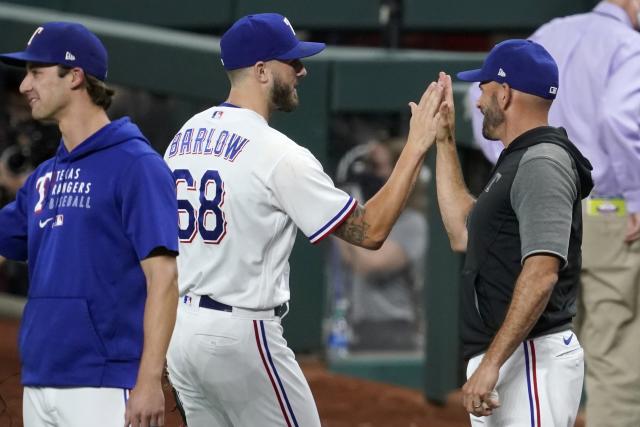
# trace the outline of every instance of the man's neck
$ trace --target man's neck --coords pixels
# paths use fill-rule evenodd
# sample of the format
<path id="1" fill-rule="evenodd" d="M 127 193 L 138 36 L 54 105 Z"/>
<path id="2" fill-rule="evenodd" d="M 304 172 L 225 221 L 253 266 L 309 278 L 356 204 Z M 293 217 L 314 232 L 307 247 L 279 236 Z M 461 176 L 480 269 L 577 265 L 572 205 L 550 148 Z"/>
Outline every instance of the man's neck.
<path id="1" fill-rule="evenodd" d="M 519 136 L 532 129 L 543 126 L 548 126 L 548 111 L 539 109 L 529 108 L 520 108 L 512 110 L 505 120 L 502 135 L 500 139 L 505 147 L 506 148 Z"/>
<path id="2" fill-rule="evenodd" d="M 71 108 L 59 119 L 58 124 L 66 149 L 70 152 L 92 135 L 111 122 L 104 109 L 93 104 L 88 106 L 84 105 L 79 105 L 75 108 Z"/>
<path id="3" fill-rule="evenodd" d="M 236 88 L 232 87 L 226 102 L 230 103 L 239 107 L 251 110 L 262 116 L 268 123 L 272 112 L 266 100 L 258 90 L 249 90 L 249 88 Z"/>

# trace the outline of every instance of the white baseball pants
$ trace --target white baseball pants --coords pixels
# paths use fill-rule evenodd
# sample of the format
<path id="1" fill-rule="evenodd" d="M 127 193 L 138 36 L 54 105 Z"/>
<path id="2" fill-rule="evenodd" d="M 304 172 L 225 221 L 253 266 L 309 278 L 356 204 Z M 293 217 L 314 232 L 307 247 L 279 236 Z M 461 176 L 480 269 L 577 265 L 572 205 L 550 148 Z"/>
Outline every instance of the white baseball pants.
<path id="1" fill-rule="evenodd" d="M 319 415 L 308 384 L 291 350 L 283 337 L 280 318 L 273 314 L 273 310 L 253 311 L 234 308 L 232 312 L 228 312 L 199 307 L 199 296 L 192 295 L 188 298 L 182 298 L 179 304 L 176 324 L 168 352 L 169 377 L 185 410 L 188 427 L 232 426 L 241 427 L 269 426 L 288 427 L 320 427 Z"/>
<path id="2" fill-rule="evenodd" d="M 129 390 L 113 388 L 62 388 L 40 387 L 25 387 L 23 394 L 23 417 L 24 427 L 124 427 L 126 402 L 129 395 Z"/>
<path id="3" fill-rule="evenodd" d="M 523 342 L 501 368 L 496 388 L 502 406 L 494 410 L 492 416 L 484 417 L 471 416 L 472 427 L 574 427 L 582 391 L 584 372 L 583 350 L 573 332 L 568 330 L 539 337 Z M 483 354 L 470 359 L 467 368 L 467 379 L 471 376 L 482 360 Z"/>

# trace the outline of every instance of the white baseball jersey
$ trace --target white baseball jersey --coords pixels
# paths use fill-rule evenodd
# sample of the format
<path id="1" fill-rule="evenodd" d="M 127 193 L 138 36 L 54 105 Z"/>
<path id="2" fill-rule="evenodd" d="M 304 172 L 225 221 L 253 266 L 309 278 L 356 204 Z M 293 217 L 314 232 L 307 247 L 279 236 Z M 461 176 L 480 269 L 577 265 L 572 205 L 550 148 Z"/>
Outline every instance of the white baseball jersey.
<path id="1" fill-rule="evenodd" d="M 299 227 L 313 244 L 331 233 L 355 208 L 357 202 L 343 191 L 336 188 L 330 178 L 324 173 L 321 165 L 310 152 L 268 125 L 265 119 L 254 111 L 225 104 L 199 113 L 186 122 L 168 147 L 165 158 L 176 179 L 180 227 L 179 285 L 181 294 L 207 295 L 227 305 L 249 309 L 269 309 L 290 300 L 288 259 Z"/>

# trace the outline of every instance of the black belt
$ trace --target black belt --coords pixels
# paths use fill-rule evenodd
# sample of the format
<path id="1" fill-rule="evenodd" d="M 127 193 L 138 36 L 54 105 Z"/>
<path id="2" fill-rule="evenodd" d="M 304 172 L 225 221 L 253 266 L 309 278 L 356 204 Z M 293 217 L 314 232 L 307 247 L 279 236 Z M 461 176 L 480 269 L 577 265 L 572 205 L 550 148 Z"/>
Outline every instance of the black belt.
<path id="1" fill-rule="evenodd" d="M 220 311 L 231 312 L 233 311 L 233 307 L 215 300 L 206 295 L 200 297 L 199 307 L 211 309 Z M 274 310 L 274 315 L 278 317 L 282 317 L 286 313 L 287 309 L 286 303 L 272 309 Z"/>

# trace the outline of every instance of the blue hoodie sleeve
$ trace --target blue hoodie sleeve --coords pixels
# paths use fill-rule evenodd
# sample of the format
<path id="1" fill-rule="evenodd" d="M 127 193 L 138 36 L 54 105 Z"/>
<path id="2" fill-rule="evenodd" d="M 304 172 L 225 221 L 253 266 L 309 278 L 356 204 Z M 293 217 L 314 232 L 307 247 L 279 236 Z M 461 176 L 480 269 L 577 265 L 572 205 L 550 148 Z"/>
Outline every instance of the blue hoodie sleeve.
<path id="1" fill-rule="evenodd" d="M 122 206 L 122 216 L 124 229 L 140 260 L 146 259 L 154 249 L 161 247 L 178 254 L 178 220 L 176 190 L 175 183 L 166 163 L 156 154 L 141 156 L 129 167 L 121 182 Z"/>
<path id="2" fill-rule="evenodd" d="M 27 204 L 27 185 L 24 185 L 19 191 L 15 200 L 4 207 L 0 210 L 0 255 L 10 259 L 23 261 L 27 260 L 28 246 L 27 231 L 28 227 Z"/>

